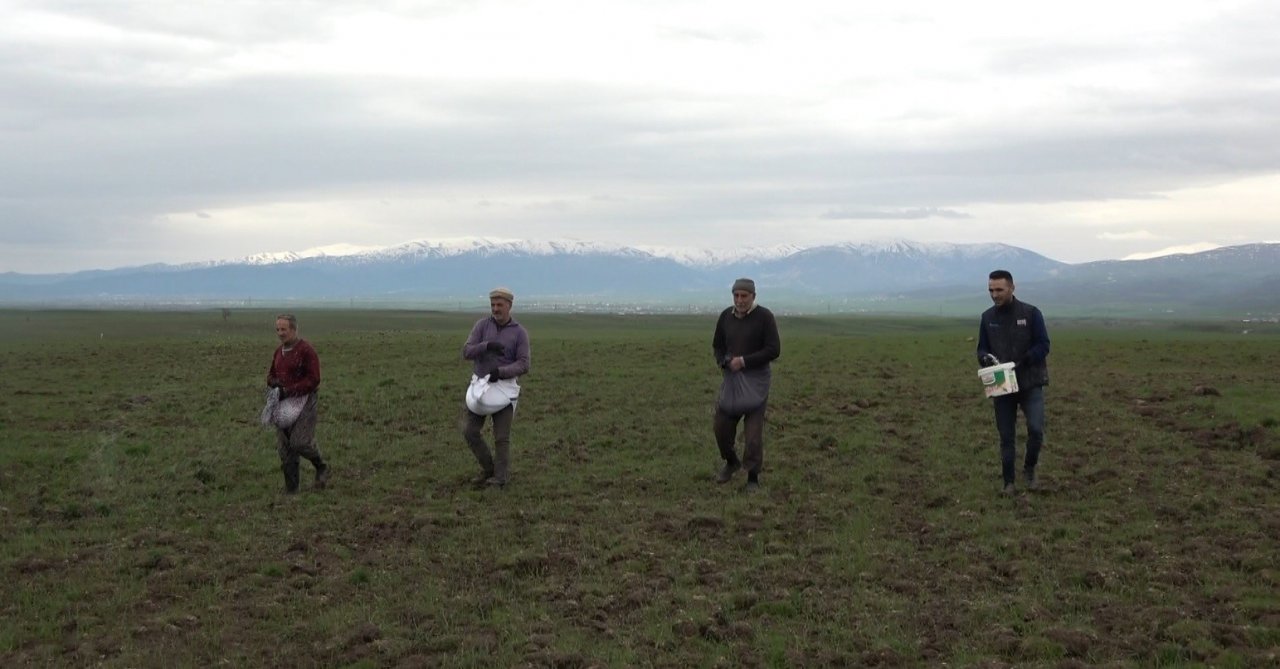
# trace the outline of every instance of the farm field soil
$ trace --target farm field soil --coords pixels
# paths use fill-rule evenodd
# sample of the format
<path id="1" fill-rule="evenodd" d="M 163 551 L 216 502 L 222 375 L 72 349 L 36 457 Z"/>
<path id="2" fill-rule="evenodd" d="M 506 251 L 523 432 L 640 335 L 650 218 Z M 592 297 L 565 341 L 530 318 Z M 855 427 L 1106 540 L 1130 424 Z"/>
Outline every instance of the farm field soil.
<path id="1" fill-rule="evenodd" d="M 303 491 L 285 497 L 272 433 L 257 424 L 274 337 L 271 312 L 0 312 L 0 666 L 733 667 L 916 666 L 1044 667 L 1278 666 L 1280 654 L 1280 335 L 1214 326 L 1128 327 L 1054 321 L 1042 490 L 1001 497 L 993 412 L 979 389 L 973 352 L 977 320 L 781 317 L 783 355 L 775 367 L 760 494 L 744 494 L 742 477 L 718 486 L 710 417 L 719 378 L 710 356 L 713 318 L 521 314 L 532 336 L 533 360 L 514 423 L 512 483 L 504 490 L 473 488 L 476 466 L 458 430 L 468 368 L 459 351 L 476 314 L 320 311 L 299 313 L 301 331 L 322 358 L 319 442 L 335 472 L 327 490 L 314 490 L 305 462 Z"/>

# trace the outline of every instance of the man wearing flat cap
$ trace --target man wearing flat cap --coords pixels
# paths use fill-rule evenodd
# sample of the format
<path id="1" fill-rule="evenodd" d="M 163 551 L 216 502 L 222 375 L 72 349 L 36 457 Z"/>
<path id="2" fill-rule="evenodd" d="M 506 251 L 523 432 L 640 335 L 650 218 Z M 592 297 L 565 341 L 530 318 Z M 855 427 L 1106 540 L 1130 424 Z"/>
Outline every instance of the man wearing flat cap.
<path id="1" fill-rule="evenodd" d="M 497 383 L 501 380 L 514 380 L 530 370 L 530 350 L 528 333 L 511 315 L 514 296 L 510 289 L 500 286 L 489 293 L 491 315 L 476 322 L 462 350 L 462 358 L 472 361 L 474 377 L 487 378 L 490 383 Z M 481 433 L 486 418 L 464 406 L 461 424 L 463 435 L 482 469 L 476 484 L 503 487 L 509 482 L 510 435 L 516 403 L 512 403 L 492 415 L 494 450 L 492 454 Z"/>
<path id="2" fill-rule="evenodd" d="M 733 305 L 720 314 L 713 337 L 713 352 L 723 376 L 713 420 L 713 430 L 721 456 L 725 463 L 716 477 L 717 483 L 728 483 L 739 469 L 747 468 L 747 492 L 756 492 L 759 487 L 759 475 L 763 462 L 763 433 L 765 414 L 771 379 L 771 362 L 780 356 L 781 344 L 775 317 L 770 310 L 756 304 L 756 288 L 753 280 L 741 277 L 732 286 Z M 743 420 L 745 446 L 742 458 L 738 456 L 734 446 L 738 421 Z"/>

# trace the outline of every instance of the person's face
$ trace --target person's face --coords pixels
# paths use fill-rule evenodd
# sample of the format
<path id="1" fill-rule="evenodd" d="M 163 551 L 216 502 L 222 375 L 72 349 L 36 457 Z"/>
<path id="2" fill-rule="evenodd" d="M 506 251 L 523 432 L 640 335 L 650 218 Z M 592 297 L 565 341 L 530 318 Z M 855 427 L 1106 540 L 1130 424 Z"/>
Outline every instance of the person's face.
<path id="1" fill-rule="evenodd" d="M 754 294 L 745 290 L 736 290 L 732 291 L 735 310 L 740 313 L 746 313 L 752 306 L 755 298 Z"/>
<path id="2" fill-rule="evenodd" d="M 490 304 L 492 317 L 498 322 L 504 324 L 509 320 L 512 304 L 503 298 L 491 298 Z"/>
<path id="3" fill-rule="evenodd" d="M 275 328 L 278 339 L 285 344 L 291 344 L 296 338 L 296 328 L 292 326 L 287 319 L 277 319 Z"/>
<path id="4" fill-rule="evenodd" d="M 989 279 L 988 291 L 993 303 L 997 306 L 1004 306 L 1008 304 L 1014 293 L 1014 287 L 1012 283 L 1006 279 Z"/>

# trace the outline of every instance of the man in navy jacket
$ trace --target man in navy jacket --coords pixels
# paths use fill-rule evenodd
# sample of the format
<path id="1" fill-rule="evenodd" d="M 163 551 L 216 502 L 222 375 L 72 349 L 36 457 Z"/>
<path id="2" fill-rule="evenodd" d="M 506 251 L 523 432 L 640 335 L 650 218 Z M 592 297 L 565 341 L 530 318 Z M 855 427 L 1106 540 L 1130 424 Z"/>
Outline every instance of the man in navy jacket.
<path id="1" fill-rule="evenodd" d="M 1039 309 L 1014 297 L 1015 288 L 1011 272 L 997 269 L 989 274 L 988 291 L 994 305 L 982 314 L 976 353 L 981 366 L 1014 362 L 1019 392 L 992 398 L 997 428 L 999 433 L 1003 483 L 1002 493 L 1008 495 L 1015 493 L 1015 445 L 1017 413 L 1021 407 L 1027 426 L 1027 439 L 1024 463 L 1025 482 L 1030 490 L 1037 486 L 1036 468 L 1044 438 L 1045 411 L 1044 406 L 1044 386 L 1048 384 L 1047 357 L 1050 351 L 1050 342 L 1043 316 Z"/>

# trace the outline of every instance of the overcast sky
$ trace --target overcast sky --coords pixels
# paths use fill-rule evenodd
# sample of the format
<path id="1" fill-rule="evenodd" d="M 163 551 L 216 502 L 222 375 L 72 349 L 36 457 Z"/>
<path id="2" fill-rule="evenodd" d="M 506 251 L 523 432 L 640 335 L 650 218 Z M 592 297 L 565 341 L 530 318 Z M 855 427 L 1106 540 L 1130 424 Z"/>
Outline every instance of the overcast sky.
<path id="1" fill-rule="evenodd" d="M 43 272 L 228 258 L 333 245 L 385 246 L 412 240 L 478 236 L 712 248 L 901 239 L 929 242 L 1007 242 L 1068 262 L 1280 239 L 1280 2 L 1268 1 L 1019 1 L 771 2 L 689 0 L 242 2 L 0 0 L 0 271 Z"/>

